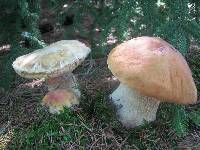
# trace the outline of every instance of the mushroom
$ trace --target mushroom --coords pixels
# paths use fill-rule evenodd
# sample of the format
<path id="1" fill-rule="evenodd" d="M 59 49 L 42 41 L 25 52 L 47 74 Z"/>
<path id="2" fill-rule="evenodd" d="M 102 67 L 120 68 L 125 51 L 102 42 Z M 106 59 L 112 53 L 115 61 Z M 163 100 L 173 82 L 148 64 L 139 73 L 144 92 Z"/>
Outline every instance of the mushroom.
<path id="1" fill-rule="evenodd" d="M 72 73 L 72 72 L 77 66 L 81 64 L 90 52 L 91 50 L 84 44 L 76 40 L 62 40 L 45 47 L 45 48 L 34 51 L 33 52 L 19 57 L 14 61 L 12 65 L 17 74 L 18 74 L 23 77 L 28 78 L 35 78 L 39 79 L 44 78 L 47 83 L 48 87 L 48 90 L 51 91 L 59 88 L 62 89 L 68 89 L 68 90 L 73 92 L 77 97 L 78 99 L 80 96 L 80 92 L 76 85 L 78 85 L 75 77 Z"/>
<path id="2" fill-rule="evenodd" d="M 74 93 L 74 92 L 71 91 L 66 89 L 57 89 L 52 91 L 51 91 L 46 94 L 42 101 L 42 105 L 49 107 L 49 109 L 50 113 L 54 114 L 55 113 L 59 114 L 62 110 L 63 112 L 64 107 L 72 108 L 80 103 L 79 102 L 79 101 L 77 97 Z"/>
<path id="3" fill-rule="evenodd" d="M 145 120 L 149 122 L 156 120 L 156 113 L 160 102 L 168 102 L 180 104 L 194 104 L 197 100 L 197 90 L 189 67 L 183 56 L 172 46 L 170 44 L 159 38 L 151 37 L 138 37 L 123 43 L 114 48 L 110 53 L 107 60 L 108 66 L 114 76 L 117 77 L 120 82 L 119 87 L 109 96 L 116 107 L 119 118 L 123 125 L 127 127 L 133 127 L 138 126 L 143 124 Z"/>

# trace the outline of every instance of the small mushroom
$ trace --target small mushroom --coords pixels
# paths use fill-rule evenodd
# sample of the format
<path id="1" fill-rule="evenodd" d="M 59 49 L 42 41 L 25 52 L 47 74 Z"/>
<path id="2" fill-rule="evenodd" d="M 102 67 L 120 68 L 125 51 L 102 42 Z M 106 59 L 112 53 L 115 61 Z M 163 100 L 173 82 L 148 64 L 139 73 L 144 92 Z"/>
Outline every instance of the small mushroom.
<path id="1" fill-rule="evenodd" d="M 39 79 L 44 78 L 47 83 L 48 87 L 48 90 L 51 91 L 59 88 L 60 89 L 67 89 L 73 92 L 79 99 L 80 95 L 80 92 L 76 85 L 78 85 L 75 77 L 72 73 L 72 72 L 77 66 L 81 64 L 90 52 L 91 50 L 84 44 L 76 40 L 61 40 L 46 47 L 42 49 L 37 50 L 31 53 L 18 57 L 13 63 L 13 67 L 17 74 L 18 74 L 23 77 L 28 78 L 34 78 Z"/>
<path id="2" fill-rule="evenodd" d="M 160 102 L 168 102 L 180 104 L 194 104 L 197 100 L 197 90 L 189 67 L 183 56 L 172 46 L 170 44 L 159 38 L 151 37 L 138 37 L 123 43 L 114 48 L 110 53 L 107 60 L 108 66 L 111 71 L 115 77 L 117 77 L 120 82 L 119 86 L 110 96 L 113 102 L 117 107 L 117 113 L 121 122 L 127 127 L 133 127 L 138 126 L 143 124 L 145 119 L 148 122 L 156 120 L 156 113 Z"/>
<path id="3" fill-rule="evenodd" d="M 79 105 L 79 101 L 77 97 L 74 93 L 75 92 L 70 91 L 66 89 L 59 89 L 55 90 L 48 92 L 45 96 L 42 101 L 42 105 L 49 107 L 49 109 L 50 113 L 55 114 L 55 113 L 59 114 L 62 110 L 63 112 L 64 107 L 72 108 L 77 105 Z"/>

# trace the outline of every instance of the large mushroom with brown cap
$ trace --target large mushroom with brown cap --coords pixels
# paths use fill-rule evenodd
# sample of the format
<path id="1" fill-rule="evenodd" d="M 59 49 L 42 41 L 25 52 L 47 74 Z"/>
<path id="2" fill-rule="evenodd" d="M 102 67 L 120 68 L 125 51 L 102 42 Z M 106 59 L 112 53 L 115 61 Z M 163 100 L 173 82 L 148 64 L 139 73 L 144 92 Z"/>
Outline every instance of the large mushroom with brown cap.
<path id="1" fill-rule="evenodd" d="M 77 66 L 81 64 L 90 52 L 91 50 L 84 44 L 76 40 L 62 40 L 45 47 L 45 48 L 34 51 L 33 52 L 19 57 L 14 61 L 12 65 L 17 74 L 23 77 L 28 78 L 32 78 L 39 79 L 44 78 L 47 83 L 48 87 L 48 90 L 51 92 L 52 90 L 59 89 L 66 89 L 73 93 L 78 99 L 80 96 L 80 92 L 77 86 L 78 85 L 75 77 L 72 73 L 72 72 Z M 49 95 L 55 94 L 57 92 L 53 92 Z M 60 90 L 59 93 L 61 93 Z"/>
<path id="2" fill-rule="evenodd" d="M 151 37 L 138 37 L 123 43 L 114 48 L 110 53 L 107 60 L 108 66 L 111 71 L 115 77 L 117 77 L 120 82 L 119 86 L 110 96 L 113 102 L 117 107 L 117 113 L 121 122 L 127 127 L 134 127 L 143 124 L 144 119 L 149 122 L 156 120 L 156 113 L 160 102 L 168 102 L 180 104 L 194 104 L 197 100 L 197 90 L 189 67 L 183 56 L 171 45 L 163 40 L 159 38 Z"/>

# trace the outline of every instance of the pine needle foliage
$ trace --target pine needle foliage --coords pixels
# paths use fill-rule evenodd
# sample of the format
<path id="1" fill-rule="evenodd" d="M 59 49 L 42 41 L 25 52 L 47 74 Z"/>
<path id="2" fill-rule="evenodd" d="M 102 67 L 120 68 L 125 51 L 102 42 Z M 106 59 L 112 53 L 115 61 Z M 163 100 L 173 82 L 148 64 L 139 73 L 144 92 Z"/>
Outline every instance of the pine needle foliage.
<path id="1" fill-rule="evenodd" d="M 197 109 L 189 113 L 189 117 L 192 122 L 197 126 L 200 126 L 200 110 L 198 107 Z"/>
<path id="2" fill-rule="evenodd" d="M 14 79 L 15 75 L 11 66 L 12 63 L 15 58 L 25 53 L 31 52 L 30 51 L 34 48 L 38 48 L 42 47 L 44 43 L 41 43 L 40 38 L 40 33 L 38 29 L 38 25 L 37 23 L 39 18 L 40 10 L 40 0 L 11 0 L 7 1 L 1 1 L 0 10 L 1 15 L 0 16 L 0 46 L 9 44 L 11 47 L 9 52 L 6 56 L 4 55 L 0 57 L 0 69 L 1 67 L 0 74 L 1 74 L 0 79 L 1 80 L 0 85 L 7 89 L 11 86 L 11 81 Z M 24 47 L 22 43 L 25 39 L 29 46 Z"/>
<path id="3" fill-rule="evenodd" d="M 185 112 L 185 108 L 184 106 L 174 105 L 172 106 L 171 107 L 172 111 L 172 115 L 174 115 L 174 116 L 171 121 L 171 125 L 174 130 L 175 130 L 178 135 L 183 136 L 187 134 L 188 130 L 188 118 L 186 110 Z"/>
<path id="4" fill-rule="evenodd" d="M 190 8 L 190 12 L 191 16 L 195 19 L 196 22 L 199 22 L 200 20 L 200 1 L 198 0 L 190 0 L 189 3 Z"/>
<path id="5" fill-rule="evenodd" d="M 158 36 L 162 38 L 170 43 L 176 48 L 184 55 L 186 54 L 188 49 L 190 45 L 190 38 L 193 37 L 198 41 L 200 39 L 199 10 L 199 4 L 198 0 L 179 0 L 175 1 L 169 0 L 152 0 L 148 1 L 144 0 L 137 0 L 133 1 L 129 0 L 110 0 L 112 1 L 102 0 L 98 1 L 94 0 L 78 0 L 74 1 L 68 1 L 69 3 L 68 7 L 63 11 L 62 10 L 62 15 L 65 16 L 70 13 L 74 13 L 74 31 L 79 30 L 83 37 L 92 37 L 91 42 L 93 47 L 99 47 L 96 45 L 104 46 L 107 38 L 111 33 L 118 38 L 118 43 L 133 37 L 143 35 L 154 36 Z M 91 22 L 90 30 L 87 32 L 84 27 L 84 17 L 90 16 L 92 21 Z M 101 40 L 94 38 L 96 28 L 99 28 L 101 32 Z M 67 1 L 61 0 L 59 1 L 62 6 L 67 3 Z M 59 8 L 57 4 L 57 8 Z"/>

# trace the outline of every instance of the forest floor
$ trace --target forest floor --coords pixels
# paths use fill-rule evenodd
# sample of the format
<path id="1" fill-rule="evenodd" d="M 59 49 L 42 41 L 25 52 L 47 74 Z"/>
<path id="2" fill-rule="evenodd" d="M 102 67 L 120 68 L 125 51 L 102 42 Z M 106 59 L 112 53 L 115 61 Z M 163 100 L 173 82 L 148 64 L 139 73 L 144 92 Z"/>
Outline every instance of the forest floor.
<path id="1" fill-rule="evenodd" d="M 47 91 L 47 86 L 43 81 L 37 80 L 27 80 L 17 76 L 15 81 L 12 86 L 12 90 L 0 97 L 0 149 L 150 149 L 196 149 L 196 150 L 200 149 L 200 127 L 193 127 L 189 134 L 183 138 L 178 137 L 169 127 L 169 122 L 162 122 L 162 111 L 165 107 L 165 104 L 159 108 L 158 114 L 158 118 L 155 122 L 133 129 L 125 129 L 117 119 L 115 115 L 115 111 L 107 96 L 118 86 L 119 82 L 113 77 L 106 64 L 107 57 L 94 59 L 89 57 L 83 64 L 74 71 L 74 74 L 78 80 L 82 94 L 80 107 L 76 110 L 71 112 L 66 109 L 65 112 L 60 115 L 51 115 L 46 109 L 41 106 L 41 100 Z M 44 11 L 40 22 L 46 22 L 53 26 L 53 29 L 41 35 L 43 39 L 46 43 L 51 43 L 59 40 L 64 39 L 64 30 L 69 27 L 57 25 L 54 14 Z M 89 44 L 88 40 L 77 35 L 76 35 L 78 39 Z M 199 46 L 194 48 L 200 51 Z"/>
<path id="2" fill-rule="evenodd" d="M 200 129 L 194 126 L 189 135 L 183 138 L 179 138 L 169 127 L 167 122 L 163 123 L 161 115 L 163 106 L 161 106 L 158 112 L 158 120 L 148 125 L 129 130 L 124 128 L 117 120 L 114 109 L 110 103 L 108 96 L 119 84 L 117 80 L 111 74 L 107 67 L 106 58 L 101 58 L 99 59 L 94 59 L 86 60 L 74 73 L 78 80 L 82 94 L 80 107 L 75 112 L 69 112 L 66 110 L 62 115 L 55 115 L 49 114 L 47 110 L 41 106 L 41 100 L 47 91 L 46 85 L 43 81 L 37 80 L 28 80 L 17 77 L 12 90 L 3 97 L 1 97 L 0 109 L 1 113 L 0 122 L 0 142 L 1 148 L 18 149 L 30 148 L 39 149 L 122 149 L 169 149 L 173 148 L 180 149 L 194 149 L 198 150 L 200 147 Z"/>

